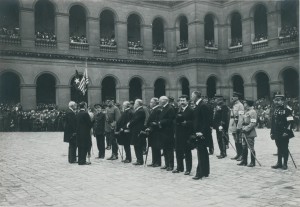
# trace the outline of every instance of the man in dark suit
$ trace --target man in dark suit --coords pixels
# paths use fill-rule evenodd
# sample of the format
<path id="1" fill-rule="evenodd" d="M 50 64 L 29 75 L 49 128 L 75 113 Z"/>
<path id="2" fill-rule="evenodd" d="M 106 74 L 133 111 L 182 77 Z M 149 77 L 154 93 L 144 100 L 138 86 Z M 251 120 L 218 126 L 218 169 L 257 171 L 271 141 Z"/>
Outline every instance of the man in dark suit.
<path id="1" fill-rule="evenodd" d="M 188 96 L 184 95 L 183 94 L 180 98 L 180 106 L 177 113 L 176 117 L 175 136 L 175 147 L 176 151 L 177 169 L 172 172 L 175 173 L 184 172 L 183 160 L 185 156 L 186 167 L 186 170 L 185 175 L 189 175 L 191 171 L 192 167 L 192 154 L 191 150 L 188 145 L 187 142 L 190 136 L 192 135 L 193 131 L 193 111 L 188 105 Z"/>
<path id="2" fill-rule="evenodd" d="M 91 129 L 93 125 L 93 124 L 89 115 L 87 111 L 86 112 L 87 106 L 87 105 L 84 101 L 79 104 L 80 111 L 78 113 L 76 118 L 77 122 L 77 130 L 76 134 L 78 149 L 78 164 L 81 165 L 86 165 L 91 164 L 90 162 L 86 162 L 86 157 L 89 150 L 92 144 L 91 135 Z"/>
<path id="3" fill-rule="evenodd" d="M 133 115 L 133 111 L 131 110 L 131 106 L 129 101 L 124 101 L 123 104 L 123 112 L 120 117 L 116 124 L 116 133 L 117 141 L 119 145 L 123 145 L 124 147 L 126 157 L 124 161 L 122 162 L 126 163 L 130 163 L 132 160 L 130 144 L 131 138 L 130 130 L 127 127 L 127 123 L 132 119 Z"/>
<path id="4" fill-rule="evenodd" d="M 94 107 L 96 111 L 96 113 L 94 117 L 93 130 L 93 134 L 96 138 L 97 142 L 98 153 L 98 157 L 95 158 L 104 159 L 105 155 L 105 135 L 104 137 L 105 131 L 105 123 L 106 117 L 104 113 L 101 111 L 105 109 L 105 108 L 99 104 L 95 104 Z"/>
<path id="5" fill-rule="evenodd" d="M 76 108 L 77 107 L 75 102 L 74 101 L 70 101 L 69 104 L 69 108 L 66 113 L 65 118 L 64 137 L 64 142 L 65 142 L 69 143 L 68 158 L 69 163 L 75 163 L 76 161 L 76 151 L 77 147 L 76 140 L 76 116 L 75 112 Z"/>
<path id="6" fill-rule="evenodd" d="M 148 138 L 148 143 L 149 145 L 152 149 L 152 163 L 147 166 L 156 167 L 162 166 L 161 165 L 161 154 L 160 150 L 162 149 L 162 142 L 160 132 L 158 127 L 159 115 L 161 111 L 159 104 L 158 98 L 152 98 L 150 101 L 150 114 L 146 125 L 147 129 L 146 130 L 149 135 Z"/>
<path id="7" fill-rule="evenodd" d="M 135 163 L 132 164 L 136 165 L 142 165 L 144 164 L 143 155 L 143 149 L 144 137 L 140 136 L 140 132 L 144 129 L 144 125 L 146 116 L 145 112 L 142 106 L 143 104 L 141 99 L 136 99 L 134 103 L 134 109 L 135 111 L 131 120 L 127 125 L 127 126 L 130 130 L 131 134 L 131 145 L 134 145 L 135 152 L 137 160 Z"/>
<path id="8" fill-rule="evenodd" d="M 158 124 L 161 132 L 163 143 L 163 149 L 165 161 L 165 166 L 160 169 L 165 169 L 168 171 L 172 171 L 174 167 L 174 120 L 176 115 L 175 112 L 174 108 L 168 103 L 168 97 L 162 95 L 159 99 L 159 103 L 162 109 L 162 110 L 159 116 L 159 120 Z"/>
<path id="9" fill-rule="evenodd" d="M 215 96 L 215 101 L 217 104 L 214 111 L 216 111 L 214 113 L 213 126 L 216 131 L 216 134 L 219 147 L 220 151 L 220 155 L 217 156 L 218 159 L 221 159 L 226 157 L 227 155 L 226 151 L 226 147 L 228 144 L 228 132 L 229 122 L 230 114 L 229 116 L 230 111 L 228 107 L 226 106 L 224 102 L 224 98 L 221 96 Z"/>
<path id="10" fill-rule="evenodd" d="M 194 131 L 198 140 L 197 149 L 198 164 L 196 173 L 195 177 L 192 178 L 196 180 L 201 179 L 203 178 L 201 177 L 208 177 L 210 172 L 209 159 L 209 157 L 208 152 L 206 147 L 207 143 L 206 137 L 208 137 L 211 132 L 210 124 L 208 120 L 210 115 L 208 106 L 205 104 L 201 98 L 201 93 L 195 90 L 192 94 L 192 98 L 191 98 L 194 102 L 196 106 L 194 110 Z"/>

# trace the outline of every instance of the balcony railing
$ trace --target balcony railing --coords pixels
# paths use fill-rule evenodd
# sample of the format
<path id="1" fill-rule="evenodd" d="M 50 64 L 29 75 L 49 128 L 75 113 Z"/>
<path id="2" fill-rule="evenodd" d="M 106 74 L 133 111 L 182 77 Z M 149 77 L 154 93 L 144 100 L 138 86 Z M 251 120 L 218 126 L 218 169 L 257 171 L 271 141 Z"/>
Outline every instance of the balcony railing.
<path id="1" fill-rule="evenodd" d="M 218 52 L 218 48 L 214 47 L 209 47 L 205 46 L 205 52 L 208 53 L 213 54 L 217 54 Z"/>
<path id="2" fill-rule="evenodd" d="M 57 45 L 57 41 L 55 40 L 44 39 L 36 38 L 35 41 L 35 46 L 40 47 L 51 47 L 49 48 L 53 47 L 56 47 Z"/>
<path id="3" fill-rule="evenodd" d="M 89 45 L 88 43 L 74 42 L 70 42 L 70 49 L 85 50 L 89 50 Z"/>
<path id="4" fill-rule="evenodd" d="M 106 53 L 116 53 L 117 51 L 117 47 L 115 44 L 114 46 L 108 45 L 100 45 L 100 51 Z"/>
<path id="5" fill-rule="evenodd" d="M 167 57 L 167 51 L 165 50 L 157 50 L 153 49 L 153 56 L 158 57 Z"/>
<path id="6" fill-rule="evenodd" d="M 141 47 L 136 48 L 138 47 L 129 47 L 128 49 L 128 53 L 131 54 L 139 55 L 143 55 L 143 48 Z"/>
<path id="7" fill-rule="evenodd" d="M 180 48 L 182 49 L 177 49 L 177 55 L 179 55 L 180 56 L 189 54 L 189 48 Z"/>
<path id="8" fill-rule="evenodd" d="M 243 45 L 239 45 L 235 46 L 229 47 L 229 53 L 233 53 L 240 52 L 243 50 Z"/>
<path id="9" fill-rule="evenodd" d="M 0 35 L 0 43 L 3 44 L 13 45 L 17 45 L 21 44 L 21 40 L 19 36 L 14 37 L 10 37 L 5 35 Z"/>
<path id="10" fill-rule="evenodd" d="M 293 36 L 287 35 L 289 36 L 281 37 L 277 38 L 279 39 L 279 44 L 282 44 L 292 42 L 298 41 L 298 36 Z"/>
<path id="11" fill-rule="evenodd" d="M 252 49 L 259 49 L 263 48 L 268 47 L 268 41 L 266 38 L 265 40 L 255 41 L 257 42 L 252 42 Z"/>

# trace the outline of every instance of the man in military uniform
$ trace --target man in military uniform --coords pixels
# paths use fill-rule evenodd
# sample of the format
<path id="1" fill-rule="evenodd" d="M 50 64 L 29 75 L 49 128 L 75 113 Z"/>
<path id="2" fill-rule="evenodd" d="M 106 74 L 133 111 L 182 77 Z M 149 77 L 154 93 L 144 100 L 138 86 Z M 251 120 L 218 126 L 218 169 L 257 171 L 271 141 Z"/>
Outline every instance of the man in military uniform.
<path id="1" fill-rule="evenodd" d="M 244 112 L 244 107 L 242 103 L 240 101 L 241 94 L 234 91 L 232 99 L 232 103 L 233 105 L 230 113 L 229 132 L 231 132 L 234 138 L 237 153 L 238 154 L 234 157 L 230 159 L 240 161 L 242 160 L 242 140 L 241 133 L 242 123 L 242 119 Z"/>
<path id="2" fill-rule="evenodd" d="M 96 113 L 94 117 L 93 130 L 93 134 L 96 138 L 98 151 L 98 157 L 95 158 L 104 159 L 105 155 L 105 135 L 104 137 L 105 131 L 105 122 L 106 118 L 104 113 L 101 110 L 105 108 L 99 104 L 95 104 L 94 107 L 96 111 Z"/>
<path id="3" fill-rule="evenodd" d="M 161 110 L 159 103 L 158 98 L 152 98 L 150 101 L 150 114 L 146 125 L 147 127 L 146 131 L 149 135 L 148 136 L 148 143 L 152 150 L 152 163 L 147 166 L 156 167 L 162 166 L 161 165 L 161 154 L 160 150 L 162 149 L 162 142 L 160 132 L 158 126 L 159 117 Z"/>
<path id="4" fill-rule="evenodd" d="M 221 159 L 226 157 L 227 156 L 226 149 L 228 145 L 228 136 L 229 116 L 229 108 L 225 105 L 224 100 L 225 99 L 221 96 L 215 96 L 215 101 L 217 104 L 214 111 L 213 126 L 216 131 L 216 134 L 219 147 L 220 151 L 220 155 L 217 156 L 218 159 Z"/>
<path id="5" fill-rule="evenodd" d="M 248 148 L 249 148 L 251 155 L 251 163 L 247 166 L 250 167 L 254 167 L 255 165 L 255 158 L 254 141 L 256 136 L 257 136 L 255 128 L 256 126 L 257 118 L 257 114 L 253 107 L 254 103 L 255 102 L 251 100 L 247 100 L 244 102 L 245 114 L 243 115 L 242 124 L 242 134 L 243 138 L 242 143 L 243 148 L 242 155 L 242 160 L 238 165 L 242 166 L 246 166 L 247 164 L 248 152 Z"/>
<path id="6" fill-rule="evenodd" d="M 116 124 L 117 120 L 120 118 L 121 114 L 119 108 L 114 105 L 114 101 L 111 97 L 109 100 L 107 100 L 108 105 L 106 109 L 106 113 L 105 130 L 105 134 L 110 142 L 112 146 L 112 153 L 111 157 L 106 160 L 114 160 L 118 159 L 118 145 L 115 136 L 114 136 Z"/>
<path id="7" fill-rule="evenodd" d="M 178 111 L 176 116 L 175 137 L 175 146 L 176 152 L 177 168 L 172 172 L 175 173 L 183 172 L 185 170 L 184 169 L 183 161 L 185 157 L 186 169 L 185 175 L 189 175 L 191 171 L 192 167 L 192 155 L 191 148 L 189 148 L 188 144 L 188 140 L 192 134 L 193 132 L 193 111 L 188 105 L 188 96 L 184 95 L 183 94 L 180 98 L 180 107 Z"/>
<path id="8" fill-rule="evenodd" d="M 271 138 L 274 139 L 278 150 L 278 160 L 276 165 L 272 166 L 273 169 L 277 169 L 281 168 L 285 170 L 288 168 L 287 165 L 289 153 L 288 145 L 289 143 L 289 139 L 293 137 L 293 133 L 291 129 L 290 128 L 291 122 L 293 121 L 292 112 L 290 109 L 284 106 L 284 96 L 282 95 L 276 95 L 274 101 L 275 108 L 272 114 L 271 125 Z M 282 157 L 283 159 L 283 165 L 282 162 Z"/>
<path id="9" fill-rule="evenodd" d="M 118 144 L 124 146 L 125 154 L 125 160 L 122 162 L 126 163 L 130 163 L 132 160 L 130 144 L 131 140 L 131 136 L 130 131 L 127 127 L 127 123 L 132 119 L 133 115 L 133 111 L 131 110 L 131 106 L 129 101 L 124 101 L 123 104 L 123 112 L 120 118 L 117 122 L 116 127 L 116 132 Z"/>

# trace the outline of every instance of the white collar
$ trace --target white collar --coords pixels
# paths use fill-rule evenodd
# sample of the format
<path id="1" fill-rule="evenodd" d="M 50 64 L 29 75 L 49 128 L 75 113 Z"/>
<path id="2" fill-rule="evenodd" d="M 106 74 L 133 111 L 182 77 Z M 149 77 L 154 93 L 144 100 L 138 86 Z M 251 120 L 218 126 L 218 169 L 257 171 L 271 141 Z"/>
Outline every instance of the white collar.
<path id="1" fill-rule="evenodd" d="M 142 106 L 140 106 L 134 111 L 138 111 L 141 107 L 142 109 Z"/>
<path id="2" fill-rule="evenodd" d="M 167 103 L 162 107 L 164 108 L 169 104 Z"/>
<path id="3" fill-rule="evenodd" d="M 203 99 L 200 98 L 196 103 L 197 107 L 198 105 L 201 101 Z"/>
<path id="4" fill-rule="evenodd" d="M 69 108 L 73 113 L 74 111 L 70 106 Z"/>
<path id="5" fill-rule="evenodd" d="M 151 110 L 155 110 L 154 109 L 160 106 L 158 105 L 154 106 Z"/>
<path id="6" fill-rule="evenodd" d="M 187 104 L 185 107 L 182 107 L 182 112 L 184 112 L 188 106 Z"/>

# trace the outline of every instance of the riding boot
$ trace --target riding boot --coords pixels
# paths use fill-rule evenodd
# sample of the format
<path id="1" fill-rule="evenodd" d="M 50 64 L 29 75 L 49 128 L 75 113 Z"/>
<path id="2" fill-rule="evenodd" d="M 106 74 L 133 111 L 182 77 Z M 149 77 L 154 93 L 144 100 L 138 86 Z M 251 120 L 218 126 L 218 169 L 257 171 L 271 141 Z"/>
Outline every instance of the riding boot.
<path id="1" fill-rule="evenodd" d="M 289 154 L 287 152 L 284 156 L 284 162 L 282 168 L 284 170 L 285 170 L 289 167 L 287 167 L 288 158 Z"/>
<path id="2" fill-rule="evenodd" d="M 244 147 L 242 153 L 242 161 L 238 164 L 236 165 L 242 166 L 246 166 L 247 164 L 248 151 L 247 147 Z"/>
<path id="3" fill-rule="evenodd" d="M 255 157 L 255 152 L 253 152 L 253 156 L 251 153 L 251 163 L 247 166 L 250 167 L 254 167 L 255 165 L 255 159 L 254 155 Z"/>
<path id="4" fill-rule="evenodd" d="M 238 143 L 237 147 L 238 145 L 238 153 L 239 155 L 237 159 L 235 160 L 239 161 L 242 161 L 243 157 L 243 151 L 244 151 L 243 147 L 241 143 Z M 246 149 L 247 151 L 247 148 Z"/>
<path id="5" fill-rule="evenodd" d="M 275 169 L 282 168 L 282 154 L 280 153 L 278 153 L 278 160 L 276 164 L 277 165 L 271 166 L 271 168 Z"/>

